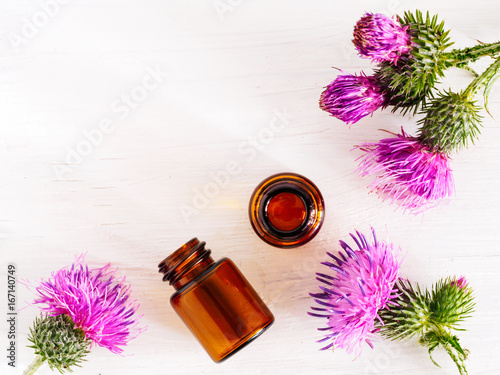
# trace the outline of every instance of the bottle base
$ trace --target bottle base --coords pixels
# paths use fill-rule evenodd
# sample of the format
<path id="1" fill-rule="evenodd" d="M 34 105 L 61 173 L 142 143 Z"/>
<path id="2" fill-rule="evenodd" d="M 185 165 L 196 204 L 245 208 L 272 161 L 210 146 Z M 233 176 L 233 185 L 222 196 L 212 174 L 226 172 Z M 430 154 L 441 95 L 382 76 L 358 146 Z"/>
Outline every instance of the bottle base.
<path id="1" fill-rule="evenodd" d="M 259 337 L 274 323 L 274 319 L 265 325 L 246 337 L 242 338 L 239 343 L 237 343 L 233 349 L 226 354 L 223 355 L 221 359 L 217 360 L 213 358 L 214 362 L 219 363 L 223 362 L 227 359 L 231 357 Z"/>

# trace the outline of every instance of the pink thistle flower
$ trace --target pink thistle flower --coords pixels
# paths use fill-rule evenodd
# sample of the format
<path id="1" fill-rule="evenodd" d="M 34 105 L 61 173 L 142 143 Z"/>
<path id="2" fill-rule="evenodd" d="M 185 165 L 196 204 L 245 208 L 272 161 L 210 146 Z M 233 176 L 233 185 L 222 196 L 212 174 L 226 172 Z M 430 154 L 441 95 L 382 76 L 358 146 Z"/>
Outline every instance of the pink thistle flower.
<path id="1" fill-rule="evenodd" d="M 369 243 L 363 234 L 356 231 L 357 237 L 351 233 L 352 238 L 358 246 L 358 250 L 354 250 L 345 242 L 339 241 L 344 252 L 340 252 L 338 257 L 326 252 L 334 261 L 321 263 L 337 273 L 335 277 L 322 273 L 317 273 L 317 280 L 325 284 L 320 286 L 322 292 L 310 294 L 321 307 L 312 307 L 313 312 L 309 312 L 309 315 L 322 318 L 328 318 L 327 327 L 318 329 L 322 331 L 329 331 L 320 342 L 332 341 L 321 350 L 325 350 L 334 347 L 345 348 L 348 354 L 354 351 L 358 356 L 362 349 L 362 343 L 366 342 L 372 347 L 371 340 L 376 330 L 374 327 L 376 318 L 383 324 L 377 311 L 396 304 L 392 300 L 398 297 L 395 283 L 398 278 L 400 263 L 393 252 L 393 245 L 378 241 L 372 228 L 373 238 L 373 243 Z"/>
<path id="2" fill-rule="evenodd" d="M 411 38 L 407 31 L 408 26 L 403 27 L 398 21 L 381 14 L 366 13 L 355 25 L 353 36 L 354 36 L 353 42 L 361 57 L 370 59 L 374 62 L 379 63 L 385 61 L 389 61 L 396 65 L 401 56 L 409 54 L 411 47 Z"/>
<path id="3" fill-rule="evenodd" d="M 361 73 L 359 76 L 347 74 L 338 76 L 334 81 L 327 86 L 321 95 L 320 100 L 320 108 L 349 125 L 355 123 L 365 116 L 370 115 L 379 108 L 387 106 L 388 102 L 381 87 L 376 78 Z"/>
<path id="4" fill-rule="evenodd" d="M 454 185 L 452 172 L 449 166 L 449 157 L 444 153 L 432 150 L 417 138 L 409 136 L 404 130 L 394 138 L 383 139 L 377 143 L 365 143 L 356 147 L 366 153 L 357 159 L 361 160 L 358 167 L 358 171 L 361 176 L 374 175 L 376 180 L 371 184 L 371 188 L 378 193 L 385 199 L 391 199 L 391 203 L 397 202 L 403 207 L 414 213 L 419 213 L 439 203 L 441 199 L 451 196 L 454 191 Z"/>
<path id="5" fill-rule="evenodd" d="M 455 287 L 456 287 L 459 289 L 464 289 L 468 287 L 468 282 L 466 278 L 462 276 L 462 277 L 453 280 L 450 284 L 450 286 Z"/>
<path id="6" fill-rule="evenodd" d="M 84 331 L 87 338 L 91 339 L 94 344 L 104 347 L 115 353 L 120 353 L 124 350 L 119 346 L 125 346 L 128 341 L 136 337 L 142 330 L 136 328 L 138 323 L 134 315 L 139 306 L 135 301 L 130 301 L 131 287 L 124 284 L 125 277 L 120 279 L 115 276 L 116 271 L 110 270 L 110 263 L 101 268 L 90 269 L 83 262 L 83 256 L 80 256 L 74 264 L 52 273 L 50 278 L 46 281 L 42 280 L 36 291 L 39 296 L 33 303 L 44 306 L 39 308 L 48 315 L 55 316 L 66 313 L 73 320 L 75 327 Z"/>

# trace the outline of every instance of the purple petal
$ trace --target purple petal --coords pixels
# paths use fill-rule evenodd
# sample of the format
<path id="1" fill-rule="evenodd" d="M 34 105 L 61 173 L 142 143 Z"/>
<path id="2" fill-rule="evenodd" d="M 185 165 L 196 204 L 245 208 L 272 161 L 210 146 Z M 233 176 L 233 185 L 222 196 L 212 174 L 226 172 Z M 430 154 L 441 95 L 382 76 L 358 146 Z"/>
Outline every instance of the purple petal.
<path id="1" fill-rule="evenodd" d="M 354 37 L 353 42 L 361 57 L 371 59 L 372 62 L 379 63 L 385 61 L 389 61 L 396 64 L 401 57 L 409 54 L 412 45 L 411 38 L 407 31 L 409 26 L 403 27 L 398 21 L 381 14 L 366 13 L 356 24 L 353 35 Z"/>

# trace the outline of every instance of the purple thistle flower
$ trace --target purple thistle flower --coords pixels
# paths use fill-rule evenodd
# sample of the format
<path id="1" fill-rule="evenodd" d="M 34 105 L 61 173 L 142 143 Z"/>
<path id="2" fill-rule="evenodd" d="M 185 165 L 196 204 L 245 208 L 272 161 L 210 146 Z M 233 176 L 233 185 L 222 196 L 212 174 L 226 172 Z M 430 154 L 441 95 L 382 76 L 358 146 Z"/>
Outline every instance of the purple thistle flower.
<path id="1" fill-rule="evenodd" d="M 419 213 L 439 203 L 440 199 L 453 195 L 454 187 L 452 172 L 449 166 L 449 157 L 444 153 L 432 150 L 417 138 L 409 136 L 402 128 L 402 133 L 393 138 L 384 139 L 376 143 L 365 143 L 356 147 L 366 153 L 357 159 L 361 159 L 357 170 L 361 176 L 374 175 L 376 180 L 371 184 L 371 189 L 377 192 L 385 199 L 391 199 L 391 203 L 397 202 L 403 207 L 414 213 Z"/>
<path id="2" fill-rule="evenodd" d="M 115 275 L 116 270 L 112 271 L 109 264 L 101 268 L 90 269 L 83 262 L 83 256 L 79 256 L 74 264 L 52 273 L 50 278 L 46 281 L 42 280 L 36 290 L 39 296 L 34 302 L 36 304 L 47 305 L 39 308 L 45 313 L 52 316 L 65 314 L 72 318 L 76 328 L 80 328 L 84 331 L 87 338 L 91 339 L 94 344 L 104 347 L 115 353 L 120 353 L 124 350 L 119 346 L 125 346 L 128 341 L 136 337 L 142 330 L 136 328 L 138 323 L 134 314 L 139 306 L 135 301 L 130 301 L 130 286 L 124 285 L 125 277 L 117 279 Z"/>
<path id="3" fill-rule="evenodd" d="M 327 327 L 318 329 L 322 331 L 330 331 L 319 342 L 332 341 L 321 350 L 325 350 L 334 347 L 345 348 L 348 354 L 354 351 L 358 356 L 362 349 L 362 343 L 366 342 L 372 347 L 370 340 L 375 332 L 374 324 L 377 318 L 383 324 L 378 314 L 379 309 L 389 308 L 389 305 L 398 305 L 391 301 L 398 296 L 397 290 L 394 286 L 398 278 L 400 263 L 393 252 L 393 245 L 377 240 L 375 232 L 372 227 L 373 243 L 369 243 L 364 235 L 356 231 L 357 237 L 351 233 L 352 240 L 358 245 L 358 250 L 354 250 L 345 242 L 339 241 L 343 251 L 337 256 L 326 252 L 334 260 L 321 263 L 337 273 L 335 277 L 322 273 L 317 273 L 317 280 L 325 284 L 320 286 L 322 292 L 310 294 L 321 307 L 312 307 L 313 312 L 308 315 L 328 319 Z"/>
<path id="4" fill-rule="evenodd" d="M 461 277 L 452 281 L 450 285 L 453 287 L 455 286 L 456 287 L 459 289 L 463 289 L 467 288 L 468 284 L 468 283 L 465 277 Z"/>
<path id="5" fill-rule="evenodd" d="M 402 55 L 407 55 L 411 49 L 411 38 L 407 31 L 408 26 L 403 27 L 398 21 L 381 14 L 366 13 L 355 25 L 353 36 L 354 36 L 353 42 L 361 57 L 370 59 L 374 62 L 379 63 L 385 61 L 389 61 L 395 64 Z"/>
<path id="6" fill-rule="evenodd" d="M 379 108 L 387 106 L 388 102 L 381 87 L 376 78 L 361 73 L 359 76 L 347 74 L 338 76 L 334 81 L 327 86 L 321 95 L 320 100 L 320 108 L 349 125 L 355 123 L 365 116 L 370 115 Z"/>

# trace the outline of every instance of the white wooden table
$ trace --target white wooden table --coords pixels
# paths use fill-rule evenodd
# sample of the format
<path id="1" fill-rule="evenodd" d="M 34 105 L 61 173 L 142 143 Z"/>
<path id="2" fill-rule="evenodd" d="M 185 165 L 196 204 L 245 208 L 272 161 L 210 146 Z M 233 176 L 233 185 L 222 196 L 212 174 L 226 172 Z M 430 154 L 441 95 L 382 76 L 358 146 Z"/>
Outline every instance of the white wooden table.
<path id="1" fill-rule="evenodd" d="M 356 228 L 367 233 L 371 225 L 401 247 L 405 256 L 401 274 L 427 287 L 442 276 L 465 275 L 476 290 L 476 313 L 466 323 L 460 342 L 471 351 L 468 367 L 470 374 L 495 374 L 499 368 L 500 329 L 497 321 L 500 301 L 497 283 L 499 277 L 500 123 L 484 113 L 482 135 L 476 145 L 454 156 L 453 167 L 457 192 L 454 198 L 420 216 L 407 215 L 368 193 L 369 179 L 357 176 L 353 145 L 385 136 L 378 129 L 414 131 L 416 119 L 384 111 L 349 127 L 318 109 L 318 99 L 323 87 L 336 77 L 336 66 L 348 72 L 370 71 L 369 61 L 358 58 L 351 44 L 353 23 L 366 11 L 396 13 L 417 8 L 437 13 L 447 24 L 458 47 L 499 40 L 499 1 L 407 1 L 403 0 L 340 2 L 212 0 L 195 4 L 183 1 L 3 0 L 0 6 L 0 239 L 1 243 L 0 288 L 0 374 L 19 374 L 31 361 L 34 352 L 26 347 L 28 330 L 38 310 L 31 306 L 19 311 L 17 325 L 17 369 L 7 367 L 7 264 L 15 264 L 18 278 L 35 282 L 73 261 L 75 254 L 85 253 L 89 264 L 96 267 L 111 262 L 130 282 L 148 330 L 128 345 L 124 358 L 96 347 L 76 375 L 160 374 L 458 374 L 453 364 L 443 352 L 435 355 L 443 368 L 433 366 L 425 350 L 414 342 L 399 344 L 381 341 L 357 359 L 342 352 L 319 352 L 322 321 L 306 315 L 313 302 L 307 293 L 318 291 L 314 273 L 323 269 L 324 251 L 339 251 L 338 242 Z M 214 364 L 175 314 L 167 302 L 173 290 L 157 273 L 157 263 L 194 235 L 207 242 L 216 259 L 226 256 L 235 261 L 275 314 L 276 323 L 259 339 L 222 364 Z M 255 186 L 265 177 L 278 172 L 299 172 L 314 181 L 325 195 L 326 219 L 319 236 L 302 248 L 283 250 L 266 245 L 252 232 L 247 215 L 248 200 Z M 471 78 L 466 72 L 451 71 L 443 85 L 462 89 Z M 35 296 L 18 282 L 17 308 L 25 307 Z M 490 99 L 492 117 L 500 119 L 500 91 L 497 86 Z M 38 374 L 51 374 L 46 366 Z"/>

